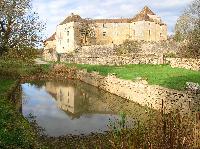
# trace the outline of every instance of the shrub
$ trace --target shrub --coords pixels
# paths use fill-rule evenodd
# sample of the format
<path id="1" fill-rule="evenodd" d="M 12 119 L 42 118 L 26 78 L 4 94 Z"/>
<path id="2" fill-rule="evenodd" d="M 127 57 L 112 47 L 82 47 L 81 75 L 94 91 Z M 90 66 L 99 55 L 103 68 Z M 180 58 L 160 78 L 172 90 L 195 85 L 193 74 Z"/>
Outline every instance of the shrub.
<path id="1" fill-rule="evenodd" d="M 29 63 L 33 63 L 35 58 L 37 57 L 38 53 L 38 51 L 36 49 L 30 48 L 23 49 L 25 48 L 21 49 L 12 49 L 5 53 L 4 54 L 2 58 L 5 60 L 17 61 L 21 61 Z"/>
<path id="2" fill-rule="evenodd" d="M 176 57 L 176 53 L 172 52 L 167 52 L 169 53 L 165 53 L 164 56 L 170 58 L 175 58 Z"/>
<path id="3" fill-rule="evenodd" d="M 136 53 L 140 51 L 141 49 L 141 43 L 137 41 L 129 40 L 125 40 L 124 42 L 115 48 L 115 50 L 119 56 L 120 55 L 132 53 Z"/>

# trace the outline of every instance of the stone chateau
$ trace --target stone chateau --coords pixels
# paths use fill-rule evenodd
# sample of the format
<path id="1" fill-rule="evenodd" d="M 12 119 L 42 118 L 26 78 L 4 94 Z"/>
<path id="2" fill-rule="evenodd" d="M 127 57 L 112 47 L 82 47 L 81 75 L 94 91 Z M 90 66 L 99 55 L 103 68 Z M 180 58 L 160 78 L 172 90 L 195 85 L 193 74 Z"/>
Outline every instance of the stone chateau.
<path id="1" fill-rule="evenodd" d="M 113 44 L 118 45 L 122 43 L 126 39 L 130 40 L 151 41 L 158 41 L 167 40 L 167 25 L 163 22 L 159 16 L 158 16 L 146 6 L 142 9 L 143 10 L 131 18 L 111 19 L 84 19 L 77 15 L 72 14 L 69 16 L 62 22 L 58 25 L 55 33 L 51 37 L 44 41 L 45 46 L 45 50 L 48 50 L 49 52 L 64 53 L 69 53 L 73 51 L 79 47 L 83 45 L 106 45 Z"/>

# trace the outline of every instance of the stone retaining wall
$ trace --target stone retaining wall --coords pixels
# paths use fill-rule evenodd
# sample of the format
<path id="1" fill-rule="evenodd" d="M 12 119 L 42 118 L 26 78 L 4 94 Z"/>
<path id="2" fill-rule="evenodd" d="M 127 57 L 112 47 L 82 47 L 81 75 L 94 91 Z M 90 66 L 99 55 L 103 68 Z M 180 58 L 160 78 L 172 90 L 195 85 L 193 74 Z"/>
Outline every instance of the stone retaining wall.
<path id="1" fill-rule="evenodd" d="M 146 105 L 155 109 L 161 109 L 162 107 L 162 102 L 167 113 L 172 107 L 173 109 L 173 107 L 182 109 L 185 113 L 186 112 L 190 109 L 193 104 L 192 104 L 200 99 L 200 94 L 194 94 L 190 92 L 180 91 L 169 89 L 155 85 L 150 85 L 145 81 L 134 82 L 129 80 L 124 80 L 120 79 L 115 76 L 111 75 L 109 75 L 105 77 L 100 75 L 96 72 L 89 73 L 85 70 L 78 70 L 77 73 L 77 78 L 82 81 L 102 89 L 119 96 L 123 98 L 127 99 L 140 104 L 140 105 L 144 106 Z"/>
<path id="2" fill-rule="evenodd" d="M 188 69 L 198 71 L 200 71 L 200 59 L 195 59 L 189 58 L 191 59 L 183 58 L 166 58 L 166 59 L 165 63 L 169 63 L 171 66 L 172 67 L 176 67 Z"/>
<path id="3" fill-rule="evenodd" d="M 148 55 L 141 54 L 126 56 L 115 56 L 117 55 L 109 56 L 99 57 L 97 54 L 96 57 L 78 56 L 75 56 L 71 55 L 71 56 L 66 54 L 61 56 L 61 62 L 73 63 L 82 64 L 100 65 L 117 65 L 134 64 L 163 64 L 163 59 L 162 55 L 160 56 L 152 54 L 146 54 Z"/>

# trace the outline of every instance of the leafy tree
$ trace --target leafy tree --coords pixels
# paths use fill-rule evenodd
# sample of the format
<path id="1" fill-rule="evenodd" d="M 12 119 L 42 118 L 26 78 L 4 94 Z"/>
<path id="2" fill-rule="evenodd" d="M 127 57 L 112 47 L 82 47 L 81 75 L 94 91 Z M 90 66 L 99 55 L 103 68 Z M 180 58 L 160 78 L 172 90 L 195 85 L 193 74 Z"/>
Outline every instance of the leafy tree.
<path id="1" fill-rule="evenodd" d="M 176 24 L 175 31 L 175 39 L 179 41 L 181 41 L 185 40 L 186 42 L 186 44 L 180 49 L 179 54 L 180 55 L 184 57 L 200 58 L 200 0 L 194 0 L 185 10 L 183 14 L 181 15 Z"/>
<path id="2" fill-rule="evenodd" d="M 184 11 L 182 15 L 179 17 L 175 26 L 175 37 L 177 36 L 178 38 L 182 40 L 186 39 L 189 35 L 191 35 L 190 33 L 196 28 L 199 22 L 200 18 L 200 0 L 194 0 Z"/>
<path id="3" fill-rule="evenodd" d="M 19 55 L 25 52 L 30 49 L 34 49 L 40 42 L 42 38 L 42 34 L 41 32 L 43 28 L 44 30 L 44 26 L 39 20 L 39 18 L 35 12 L 32 12 L 31 0 L 1 0 L 0 3 L 0 25 L 1 23 L 0 30 L 1 30 L 0 35 L 0 55 L 11 52 L 13 55 L 13 50 L 16 55 Z"/>

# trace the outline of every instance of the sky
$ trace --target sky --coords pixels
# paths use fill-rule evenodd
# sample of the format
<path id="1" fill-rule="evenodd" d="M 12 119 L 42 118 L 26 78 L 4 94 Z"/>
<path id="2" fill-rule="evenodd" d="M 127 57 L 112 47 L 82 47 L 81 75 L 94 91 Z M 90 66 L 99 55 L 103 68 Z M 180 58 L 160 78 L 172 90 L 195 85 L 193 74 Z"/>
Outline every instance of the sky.
<path id="1" fill-rule="evenodd" d="M 173 34 L 175 24 L 178 18 L 182 13 L 187 6 L 193 1 L 191 0 L 33 0 L 33 10 L 37 12 L 40 18 L 40 20 L 46 23 L 46 29 L 44 32 L 45 37 L 48 37 L 54 33 L 56 29 L 56 26 L 68 16 L 72 13 L 80 15 L 83 18 L 99 19 L 102 18 L 131 18 L 141 11 L 144 6 L 147 6 L 163 20 L 168 26 L 168 33 L 169 35 Z"/>

